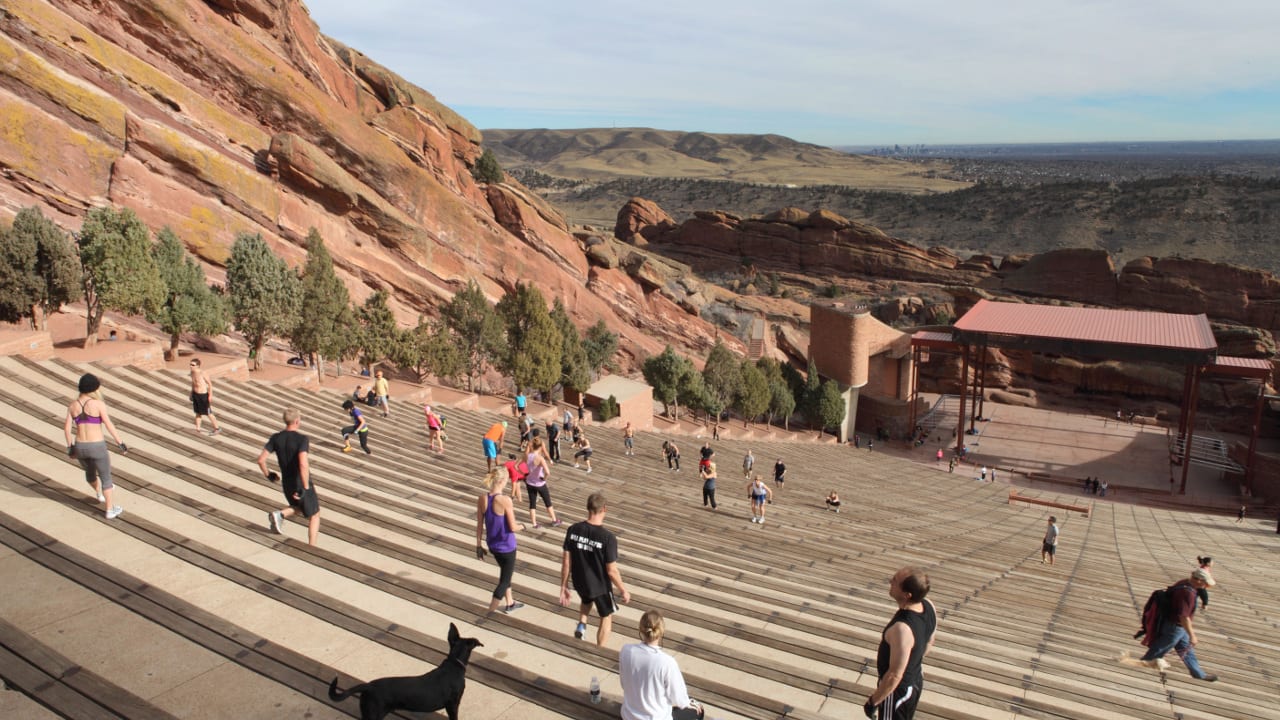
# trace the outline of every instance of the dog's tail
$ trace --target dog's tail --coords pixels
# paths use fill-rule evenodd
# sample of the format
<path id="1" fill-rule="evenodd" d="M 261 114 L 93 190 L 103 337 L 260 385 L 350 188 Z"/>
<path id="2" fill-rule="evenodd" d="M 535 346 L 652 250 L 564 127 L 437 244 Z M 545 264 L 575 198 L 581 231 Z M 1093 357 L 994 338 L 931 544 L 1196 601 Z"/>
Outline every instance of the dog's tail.
<path id="1" fill-rule="evenodd" d="M 361 684 L 350 688 L 344 691 L 338 689 L 338 679 L 336 676 L 331 682 L 329 688 L 329 698 L 333 701 L 340 701 L 363 692 L 368 688 L 368 684 Z"/>

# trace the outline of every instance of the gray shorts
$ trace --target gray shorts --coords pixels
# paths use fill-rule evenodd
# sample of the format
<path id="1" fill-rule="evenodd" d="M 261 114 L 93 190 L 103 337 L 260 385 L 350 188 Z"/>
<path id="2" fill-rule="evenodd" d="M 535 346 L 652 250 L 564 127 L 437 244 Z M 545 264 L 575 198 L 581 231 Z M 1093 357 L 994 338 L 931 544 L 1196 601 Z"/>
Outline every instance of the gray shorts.
<path id="1" fill-rule="evenodd" d="M 76 458 L 85 472 L 86 482 L 93 484 L 96 479 L 100 479 L 102 490 L 113 488 L 111 473 L 109 452 L 105 440 L 94 442 L 79 442 L 75 443 Z"/>

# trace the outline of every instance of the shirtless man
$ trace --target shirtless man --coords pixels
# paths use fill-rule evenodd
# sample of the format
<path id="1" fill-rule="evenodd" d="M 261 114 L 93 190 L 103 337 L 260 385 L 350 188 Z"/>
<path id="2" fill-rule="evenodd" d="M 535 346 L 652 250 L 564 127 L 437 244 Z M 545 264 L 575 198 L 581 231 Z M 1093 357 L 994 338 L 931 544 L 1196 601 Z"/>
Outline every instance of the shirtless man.
<path id="1" fill-rule="evenodd" d="M 201 430 L 202 418 L 208 416 L 212 428 L 209 435 L 216 435 L 221 431 L 211 408 L 212 386 L 212 381 L 202 369 L 200 358 L 193 358 L 190 362 L 191 393 L 190 397 L 193 407 L 195 418 L 195 430 L 198 434 Z"/>

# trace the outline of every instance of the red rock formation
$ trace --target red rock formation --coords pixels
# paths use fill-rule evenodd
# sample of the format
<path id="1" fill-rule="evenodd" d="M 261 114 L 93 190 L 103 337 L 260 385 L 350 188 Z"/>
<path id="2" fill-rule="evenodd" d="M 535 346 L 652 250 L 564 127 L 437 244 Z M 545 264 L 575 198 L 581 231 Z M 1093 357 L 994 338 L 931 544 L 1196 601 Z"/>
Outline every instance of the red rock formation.
<path id="1" fill-rule="evenodd" d="M 648 297 L 637 281 L 624 272 L 604 283 L 592 281 L 582 245 L 570 235 L 561 214 L 517 184 L 478 185 L 470 172 L 481 151 L 479 131 L 436 99 L 363 55 L 322 35 L 298 0 L 113 0 L 6 0 L 0 15 L 0 127 L 0 167 L 0 215 L 34 204 L 68 228 L 76 229 L 88 208 L 106 203 L 132 208 L 153 229 L 170 225 L 218 279 L 236 232 L 260 233 L 288 262 L 301 262 L 303 241 L 310 227 L 319 229 L 357 300 L 378 288 L 389 289 L 402 321 L 410 322 L 474 277 L 494 299 L 518 280 L 536 279 L 546 295 L 561 297 L 582 327 L 602 319 L 621 336 L 623 358 L 633 360 L 670 342 L 686 352 L 706 344 L 716 331 L 673 301 Z"/>
<path id="2" fill-rule="evenodd" d="M 995 273 L 989 262 L 961 265 L 953 254 L 932 250 L 927 251 L 887 235 L 878 229 L 823 210 L 807 213 L 795 208 L 784 208 L 762 218 L 744 220 L 726 212 L 708 211 L 694 213 L 695 217 L 669 229 L 642 225 L 642 215 L 633 209 L 634 201 L 619 215 L 619 226 L 632 234 L 640 233 L 650 242 L 664 245 L 663 252 L 687 262 L 695 269 L 722 269 L 727 259 L 749 258 L 763 268 L 824 277 L 832 275 L 855 275 L 933 283 L 976 283 Z"/>
<path id="3" fill-rule="evenodd" d="M 657 235 L 668 231 L 676 226 L 674 220 L 654 202 L 634 196 L 619 211 L 614 230 L 614 236 L 622 241 L 637 244 L 648 241 Z"/>

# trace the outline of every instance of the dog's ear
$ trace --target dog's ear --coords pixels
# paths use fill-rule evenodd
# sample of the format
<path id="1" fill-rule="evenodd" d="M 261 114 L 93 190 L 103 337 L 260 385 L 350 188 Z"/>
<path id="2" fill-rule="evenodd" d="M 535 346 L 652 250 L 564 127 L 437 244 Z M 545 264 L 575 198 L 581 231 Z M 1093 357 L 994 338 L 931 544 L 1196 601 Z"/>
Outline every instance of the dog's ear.
<path id="1" fill-rule="evenodd" d="M 460 639 L 460 635 L 455 623 L 451 623 L 450 626 L 448 636 L 448 641 L 450 645 L 454 644 Z"/>

